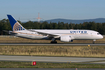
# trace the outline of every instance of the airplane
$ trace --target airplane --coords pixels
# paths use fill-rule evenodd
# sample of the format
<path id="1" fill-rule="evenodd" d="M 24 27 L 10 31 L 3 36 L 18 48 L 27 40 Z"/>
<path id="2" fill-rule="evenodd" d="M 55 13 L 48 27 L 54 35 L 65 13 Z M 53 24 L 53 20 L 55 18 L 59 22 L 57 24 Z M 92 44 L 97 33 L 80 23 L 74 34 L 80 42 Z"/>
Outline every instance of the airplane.
<path id="1" fill-rule="evenodd" d="M 103 37 L 99 32 L 92 30 L 75 30 L 71 29 L 65 30 L 60 29 L 58 30 L 54 29 L 56 30 L 52 29 L 47 30 L 49 29 L 26 29 L 16 20 L 15 19 L 15 18 L 10 15 L 7 15 L 8 18 L 11 25 L 13 31 L 9 31 L 9 34 L 15 35 L 15 36 L 24 38 L 33 39 L 37 39 L 35 40 L 40 39 L 51 40 L 51 43 L 57 43 L 56 39 L 57 40 L 59 40 L 63 42 L 73 42 L 73 40 L 91 40 L 96 41 L 98 39 L 102 39 Z"/>

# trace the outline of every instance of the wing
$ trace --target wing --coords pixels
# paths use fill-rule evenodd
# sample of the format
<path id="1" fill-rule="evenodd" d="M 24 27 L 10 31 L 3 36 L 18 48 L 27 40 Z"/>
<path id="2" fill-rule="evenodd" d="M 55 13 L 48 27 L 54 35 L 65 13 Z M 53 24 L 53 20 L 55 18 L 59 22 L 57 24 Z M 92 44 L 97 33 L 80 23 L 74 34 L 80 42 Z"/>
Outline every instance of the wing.
<path id="1" fill-rule="evenodd" d="M 33 30 L 30 29 L 29 31 L 36 32 L 39 34 L 40 34 L 50 37 L 59 38 L 61 36 L 58 34 L 54 34 L 46 32 L 44 32 Z"/>

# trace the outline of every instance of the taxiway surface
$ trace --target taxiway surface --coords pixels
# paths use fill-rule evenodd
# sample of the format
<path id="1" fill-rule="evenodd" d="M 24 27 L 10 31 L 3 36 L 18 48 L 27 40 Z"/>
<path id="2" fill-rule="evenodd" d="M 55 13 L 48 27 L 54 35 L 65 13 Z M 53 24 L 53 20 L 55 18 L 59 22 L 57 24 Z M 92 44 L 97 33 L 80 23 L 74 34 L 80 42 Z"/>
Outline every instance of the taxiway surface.
<path id="1" fill-rule="evenodd" d="M 69 46 L 71 45 L 76 46 L 85 46 L 89 45 L 96 46 L 105 46 L 105 44 L 88 44 L 90 43 L 86 44 L 88 43 L 84 44 L 78 44 L 80 43 L 71 44 L 56 44 L 44 43 L 0 43 L 0 45 L 53 45 L 51 46 L 55 45 L 59 45 L 57 46 L 61 45 L 62 47 L 62 45 Z"/>
<path id="2" fill-rule="evenodd" d="M 44 62 L 86 62 L 99 61 L 105 61 L 105 58 L 89 58 L 75 57 L 52 57 L 38 56 L 11 56 L 7 55 L 9 56 L 4 55 L 0 55 L 0 61 L 31 61 Z"/>

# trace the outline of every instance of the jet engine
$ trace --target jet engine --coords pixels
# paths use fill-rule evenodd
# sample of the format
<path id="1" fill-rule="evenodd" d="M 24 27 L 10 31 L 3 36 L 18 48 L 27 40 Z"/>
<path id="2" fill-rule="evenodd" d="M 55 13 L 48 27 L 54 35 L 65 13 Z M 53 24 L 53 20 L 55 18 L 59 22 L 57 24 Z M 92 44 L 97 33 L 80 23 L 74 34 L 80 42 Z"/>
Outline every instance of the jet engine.
<path id="1" fill-rule="evenodd" d="M 65 42 L 73 42 L 73 39 L 72 41 L 71 36 L 61 36 L 60 39 L 60 41 Z"/>

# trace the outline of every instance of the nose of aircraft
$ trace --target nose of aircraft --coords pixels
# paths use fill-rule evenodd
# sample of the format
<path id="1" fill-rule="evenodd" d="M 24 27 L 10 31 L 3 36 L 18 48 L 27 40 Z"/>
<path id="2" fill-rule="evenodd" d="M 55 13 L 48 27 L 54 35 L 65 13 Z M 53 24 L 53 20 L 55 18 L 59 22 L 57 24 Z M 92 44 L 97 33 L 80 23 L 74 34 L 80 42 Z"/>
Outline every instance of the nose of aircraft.
<path id="1" fill-rule="evenodd" d="M 103 36 L 103 35 L 101 35 L 100 37 L 102 40 Z"/>

